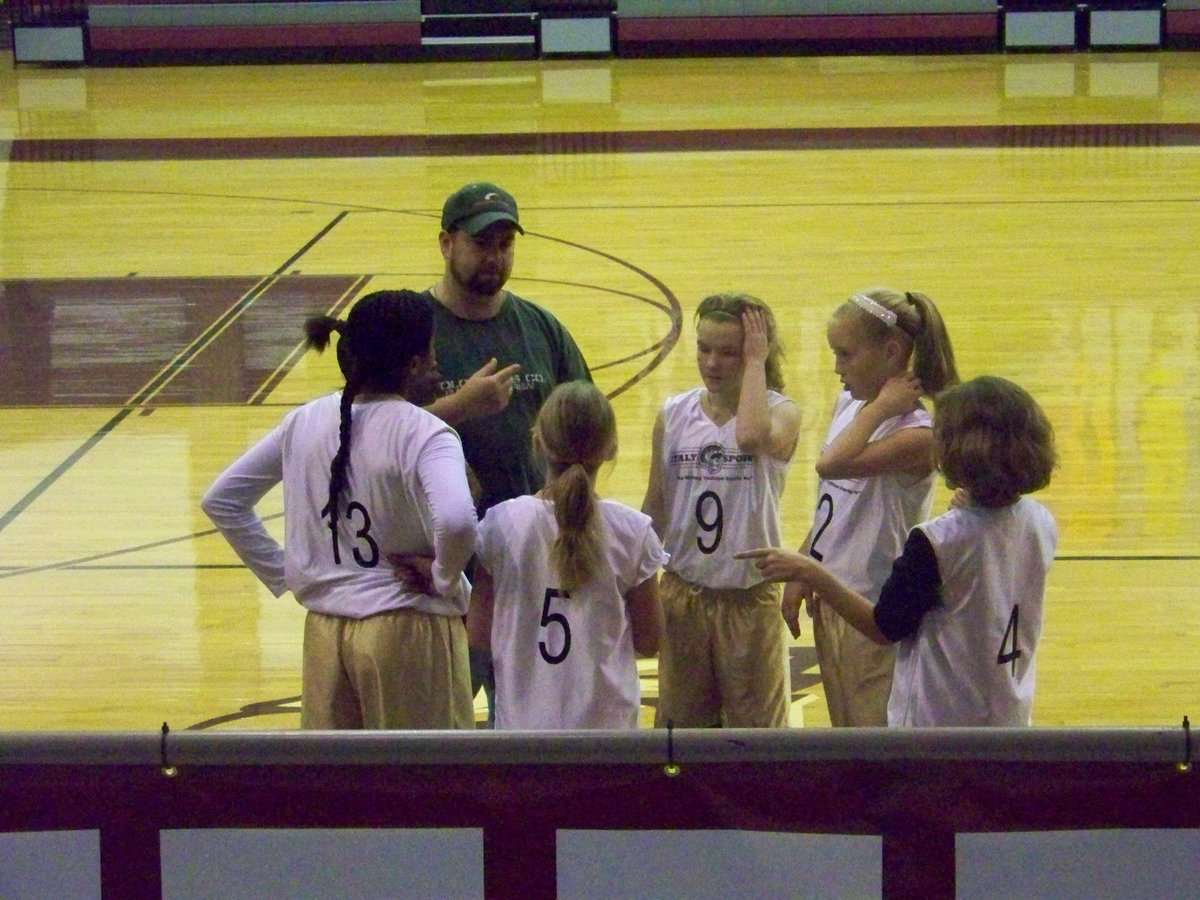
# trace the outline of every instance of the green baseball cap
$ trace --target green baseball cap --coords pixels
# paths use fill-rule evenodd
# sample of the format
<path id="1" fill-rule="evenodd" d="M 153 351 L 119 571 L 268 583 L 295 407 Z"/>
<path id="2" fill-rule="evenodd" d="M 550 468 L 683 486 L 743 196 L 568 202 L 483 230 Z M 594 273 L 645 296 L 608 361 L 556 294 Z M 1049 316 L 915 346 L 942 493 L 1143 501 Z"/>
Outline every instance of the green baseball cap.
<path id="1" fill-rule="evenodd" d="M 444 231 L 461 230 L 473 236 L 498 221 L 508 221 L 524 235 L 524 230 L 519 224 L 517 204 L 513 196 L 494 184 L 483 182 L 467 184 L 455 192 L 445 202 L 442 213 L 441 226 Z"/>

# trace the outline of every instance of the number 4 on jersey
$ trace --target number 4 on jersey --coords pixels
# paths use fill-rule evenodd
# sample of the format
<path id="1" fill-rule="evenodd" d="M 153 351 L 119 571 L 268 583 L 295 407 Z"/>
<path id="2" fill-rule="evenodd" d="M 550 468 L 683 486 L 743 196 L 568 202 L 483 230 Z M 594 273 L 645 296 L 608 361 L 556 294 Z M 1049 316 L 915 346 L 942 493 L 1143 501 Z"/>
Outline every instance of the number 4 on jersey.
<path id="1" fill-rule="evenodd" d="M 997 658 L 997 665 L 1003 665 L 1010 662 L 1012 667 L 1011 672 L 1015 677 L 1016 660 L 1022 656 L 1022 652 L 1018 646 L 1019 604 L 1015 604 L 1011 613 Z"/>

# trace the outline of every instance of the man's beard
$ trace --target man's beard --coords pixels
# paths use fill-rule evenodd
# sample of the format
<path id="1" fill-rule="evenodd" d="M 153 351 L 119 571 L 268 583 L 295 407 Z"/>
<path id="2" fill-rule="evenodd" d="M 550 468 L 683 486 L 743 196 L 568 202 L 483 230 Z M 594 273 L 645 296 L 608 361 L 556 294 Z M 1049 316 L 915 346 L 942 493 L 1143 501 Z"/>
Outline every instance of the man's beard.
<path id="1" fill-rule="evenodd" d="M 459 270 L 452 267 L 452 272 L 456 280 L 461 286 L 474 295 L 485 297 L 491 297 L 501 290 L 507 280 L 509 273 L 502 268 L 490 268 L 486 267 L 475 270 L 469 277 L 464 278 Z"/>

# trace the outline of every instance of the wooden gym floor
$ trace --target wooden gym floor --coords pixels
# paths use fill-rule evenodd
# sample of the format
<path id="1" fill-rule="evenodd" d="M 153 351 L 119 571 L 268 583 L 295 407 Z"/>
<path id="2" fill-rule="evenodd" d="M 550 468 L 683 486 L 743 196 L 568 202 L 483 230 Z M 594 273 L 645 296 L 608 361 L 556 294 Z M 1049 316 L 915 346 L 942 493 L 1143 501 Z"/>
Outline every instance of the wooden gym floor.
<path id="1" fill-rule="evenodd" d="M 516 194 L 528 233 L 519 240 L 513 290 L 550 308 L 570 327 L 618 411 L 621 451 L 601 490 L 636 507 L 644 492 L 651 423 L 662 398 L 696 384 L 691 311 L 707 292 L 746 290 L 772 303 L 787 339 L 789 391 L 803 406 L 806 425 L 787 488 L 785 536 L 798 545 L 812 516 L 814 465 L 837 387 L 823 329 L 828 312 L 851 291 L 882 284 L 929 293 L 944 311 L 965 376 L 993 372 L 1020 381 L 1043 402 L 1057 428 L 1062 464 L 1044 499 L 1058 517 L 1062 537 L 1049 591 L 1035 718 L 1044 726 L 1177 726 L 1200 699 L 1200 416 L 1200 259 L 1200 55 L 1140 53 L 102 69 L 16 67 L 0 56 L 0 138 L 10 150 L 0 172 L 0 731 L 296 727 L 302 612 L 289 597 L 274 599 L 244 571 L 198 509 L 198 498 L 216 474 L 293 406 L 338 385 L 333 359 L 299 353 L 300 322 L 313 311 L 342 310 L 368 289 L 429 286 L 440 270 L 436 223 L 443 197 L 466 180 L 493 179 Z M 793 648 L 796 724 L 828 724 L 808 633 Z M 270 494 L 261 510 L 277 517 L 280 499 Z M 654 701 L 653 663 L 646 665 L 647 699 Z"/>

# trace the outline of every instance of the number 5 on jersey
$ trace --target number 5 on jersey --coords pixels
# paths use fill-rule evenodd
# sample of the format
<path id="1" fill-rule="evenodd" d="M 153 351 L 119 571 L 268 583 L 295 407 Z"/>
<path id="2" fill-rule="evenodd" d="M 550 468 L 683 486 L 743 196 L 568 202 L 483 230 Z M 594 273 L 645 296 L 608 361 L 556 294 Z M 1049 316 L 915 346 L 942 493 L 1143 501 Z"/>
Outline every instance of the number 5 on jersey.
<path id="1" fill-rule="evenodd" d="M 551 602 L 554 598 L 570 599 L 569 593 L 552 588 L 548 588 L 545 593 L 540 624 L 543 629 L 547 629 L 546 640 L 540 640 L 538 645 L 541 656 L 548 663 L 554 665 L 563 662 L 569 653 L 571 646 L 571 631 L 569 621 L 562 612 L 550 612 Z M 550 631 L 551 627 L 561 630 L 561 650 L 556 653 L 551 651 Z"/>

